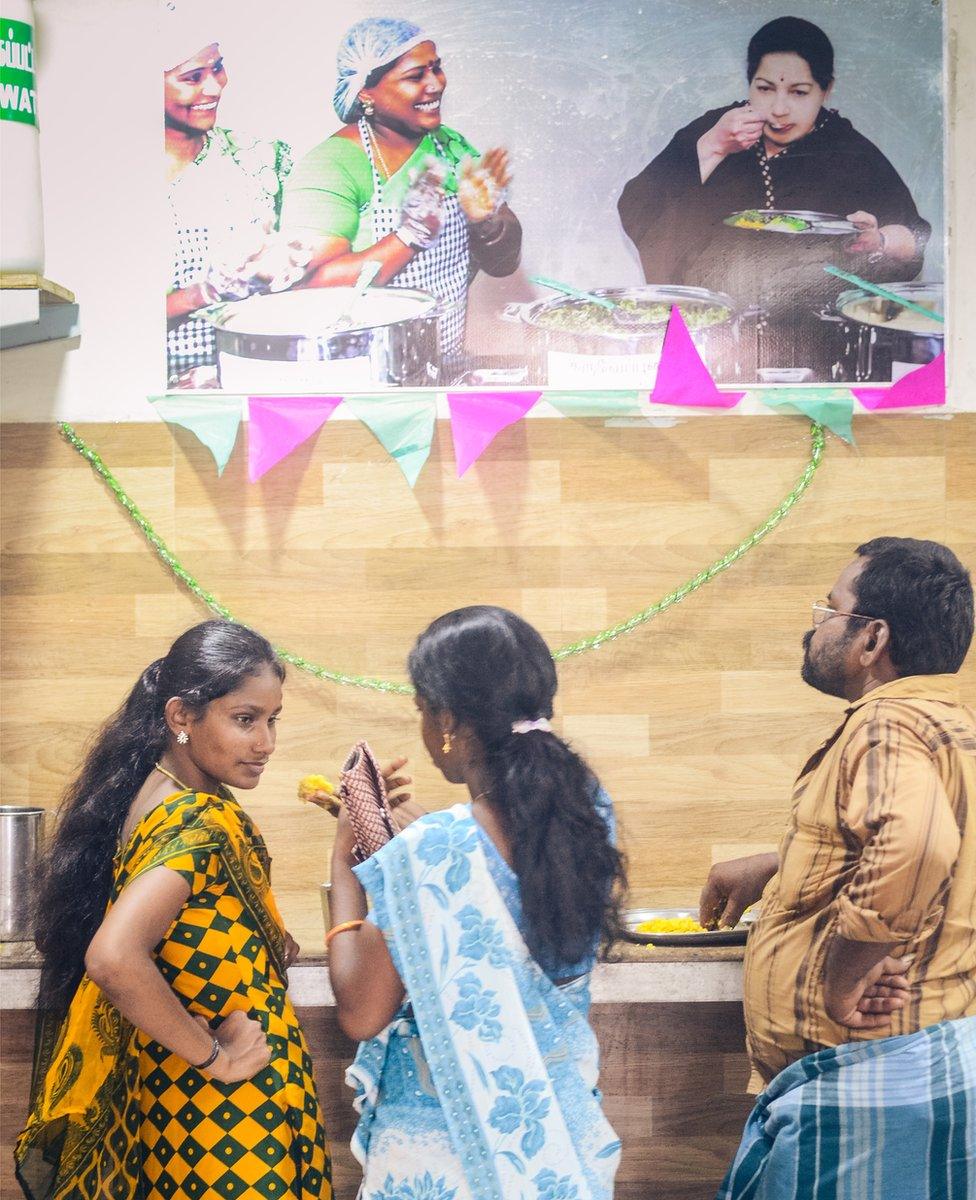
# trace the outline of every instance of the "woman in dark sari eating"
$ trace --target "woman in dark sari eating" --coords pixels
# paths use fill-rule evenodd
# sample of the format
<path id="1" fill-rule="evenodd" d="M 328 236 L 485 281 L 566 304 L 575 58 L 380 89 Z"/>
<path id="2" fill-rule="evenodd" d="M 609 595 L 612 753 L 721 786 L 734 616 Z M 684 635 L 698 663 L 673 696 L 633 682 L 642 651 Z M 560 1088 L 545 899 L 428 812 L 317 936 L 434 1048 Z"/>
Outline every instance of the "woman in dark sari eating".
<path id="1" fill-rule="evenodd" d="M 747 55 L 748 100 L 708 112 L 675 134 L 668 146 L 624 188 L 618 206 L 623 227 L 637 247 L 647 282 L 701 286 L 731 294 L 743 307 L 759 306 L 776 321 L 792 321 L 835 297 L 841 287 L 822 268 L 832 262 L 877 282 L 912 280 L 919 273 L 931 226 L 921 218 L 908 188 L 882 152 L 828 105 L 834 79 L 834 53 L 830 40 L 818 26 L 799 18 L 783 17 L 765 24 L 750 40 Z M 837 236 L 809 236 L 800 221 L 764 229 L 770 210 L 803 210 L 838 217 Z M 745 213 L 737 229 L 725 222 L 735 213 Z M 784 348 L 766 346 L 776 357 Z"/>

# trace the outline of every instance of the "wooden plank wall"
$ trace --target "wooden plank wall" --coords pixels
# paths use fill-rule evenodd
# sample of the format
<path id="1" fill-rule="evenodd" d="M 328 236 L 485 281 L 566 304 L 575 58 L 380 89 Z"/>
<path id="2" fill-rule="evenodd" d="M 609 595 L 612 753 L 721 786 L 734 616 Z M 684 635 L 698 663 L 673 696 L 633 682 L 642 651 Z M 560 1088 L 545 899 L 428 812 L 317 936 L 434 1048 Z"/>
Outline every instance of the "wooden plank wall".
<path id="1" fill-rule="evenodd" d="M 256 485 L 247 484 L 243 438 L 222 478 L 193 436 L 158 423 L 80 427 L 177 555 L 236 615 L 312 660 L 360 673 L 400 678 L 411 639 L 432 617 L 473 601 L 503 603 L 536 622 L 555 647 L 628 616 L 687 579 L 753 529 L 788 491 L 808 458 L 808 425 L 799 417 L 722 417 L 651 425 L 532 419 L 506 430 L 463 480 L 456 480 L 447 424 L 440 422 L 434 452 L 413 493 L 369 432 L 354 422 L 334 422 Z M 827 733 L 842 706 L 809 690 L 799 680 L 800 643 L 812 601 L 825 593 L 860 541 L 883 533 L 943 539 L 976 566 L 976 417 L 889 416 L 857 418 L 857 449 L 832 438 L 811 490 L 781 527 L 734 568 L 638 633 L 561 666 L 560 727 L 591 758 L 617 802 L 636 902 L 691 902 L 712 860 L 773 844 L 782 828 L 791 780 L 805 750 Z M 84 461 L 47 425 L 6 425 L 2 445 L 3 582 L 2 759 L 4 803 L 54 804 L 90 733 L 120 702 L 142 668 L 205 612 L 169 576 Z M 295 801 L 295 783 L 307 771 L 335 773 L 351 743 L 366 735 L 380 754 L 410 753 L 421 799 L 436 806 L 458 798 L 425 762 L 411 700 L 332 686 L 292 672 L 277 752 L 258 791 L 243 798 L 266 834 L 275 862 L 275 885 L 285 917 L 300 943 L 322 946 L 317 883 L 326 877 L 331 821 Z M 976 690 L 973 656 L 964 674 L 970 698 Z"/>

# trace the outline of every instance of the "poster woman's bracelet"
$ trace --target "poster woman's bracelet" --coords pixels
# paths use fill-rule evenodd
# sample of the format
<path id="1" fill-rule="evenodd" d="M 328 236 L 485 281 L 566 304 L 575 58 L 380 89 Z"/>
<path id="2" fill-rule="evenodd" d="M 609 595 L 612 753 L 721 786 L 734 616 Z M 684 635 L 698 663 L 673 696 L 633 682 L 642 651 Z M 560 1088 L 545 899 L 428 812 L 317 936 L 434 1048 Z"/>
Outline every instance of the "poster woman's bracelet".
<path id="1" fill-rule="evenodd" d="M 782 522 L 808 489 L 822 460 L 825 440 L 822 426 L 813 421 L 811 425 L 811 448 L 808 462 L 791 490 L 763 522 L 735 547 L 658 601 L 623 621 L 554 651 L 553 658 L 558 661 L 587 652 L 634 630 L 680 602 L 738 561 Z M 177 579 L 218 617 L 230 621 L 237 619 L 212 593 L 208 592 L 171 552 L 95 450 L 80 437 L 70 424 L 63 422 L 58 425 L 62 435 L 102 479 L 161 561 Z M 276 647 L 276 652 L 283 661 L 318 678 L 341 685 L 411 696 L 414 690 L 407 684 L 337 671 L 318 665 L 287 649 Z"/>

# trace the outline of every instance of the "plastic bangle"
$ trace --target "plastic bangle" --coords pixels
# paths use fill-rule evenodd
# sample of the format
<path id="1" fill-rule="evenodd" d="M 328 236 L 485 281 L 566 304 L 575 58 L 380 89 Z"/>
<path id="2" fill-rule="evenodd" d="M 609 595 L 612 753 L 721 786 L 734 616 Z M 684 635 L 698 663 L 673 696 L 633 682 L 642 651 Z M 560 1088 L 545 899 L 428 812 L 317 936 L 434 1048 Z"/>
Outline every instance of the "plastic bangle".
<path id="1" fill-rule="evenodd" d="M 335 926 L 328 931 L 325 937 L 325 946 L 328 947 L 332 939 L 341 932 L 350 931 L 360 928 L 364 922 L 362 918 L 341 923 Z"/>
<path id="2" fill-rule="evenodd" d="M 197 1064 L 193 1064 L 196 1070 L 202 1071 L 213 1065 L 219 1054 L 221 1047 L 218 1040 L 215 1036 L 213 1039 L 211 1053 L 204 1062 Z"/>

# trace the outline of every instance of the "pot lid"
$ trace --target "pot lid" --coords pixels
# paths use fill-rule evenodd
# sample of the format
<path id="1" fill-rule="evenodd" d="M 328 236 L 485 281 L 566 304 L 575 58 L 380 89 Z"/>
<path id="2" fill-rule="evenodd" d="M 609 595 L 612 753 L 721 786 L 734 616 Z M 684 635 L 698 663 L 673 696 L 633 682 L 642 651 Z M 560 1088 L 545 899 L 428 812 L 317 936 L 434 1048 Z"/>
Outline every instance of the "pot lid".
<path id="1" fill-rule="evenodd" d="M 366 329 L 392 325 L 432 314 L 437 305 L 436 299 L 427 293 L 411 289 L 395 288 L 371 288 L 360 298 L 354 299 L 354 288 L 345 286 L 305 289 L 257 296 L 241 301 L 221 305 L 201 314 L 219 329 L 251 336 L 321 337 L 357 329 Z"/>

